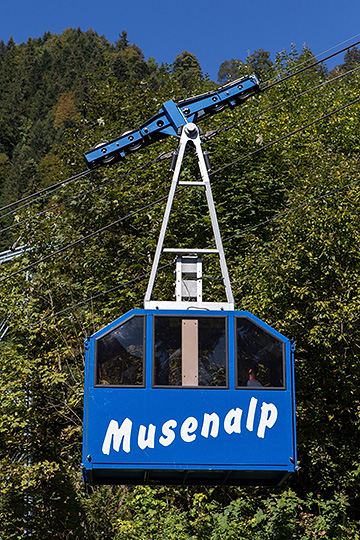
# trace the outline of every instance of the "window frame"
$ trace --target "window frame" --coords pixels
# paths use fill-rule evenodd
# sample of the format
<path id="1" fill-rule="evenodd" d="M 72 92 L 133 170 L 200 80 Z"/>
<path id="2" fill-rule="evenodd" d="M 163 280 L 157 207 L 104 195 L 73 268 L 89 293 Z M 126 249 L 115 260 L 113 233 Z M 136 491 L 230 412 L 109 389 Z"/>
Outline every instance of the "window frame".
<path id="1" fill-rule="evenodd" d="M 250 317 L 238 315 L 234 317 L 234 356 L 235 378 L 235 389 L 249 391 L 249 390 L 258 391 L 268 390 L 285 391 L 287 390 L 287 384 L 286 377 L 287 373 L 286 360 L 286 341 L 282 339 L 277 337 L 270 331 L 263 326 L 254 321 Z M 273 339 L 278 341 L 281 343 L 282 355 L 282 370 L 283 386 L 244 386 L 238 384 L 239 376 L 238 346 L 238 342 L 237 321 L 240 319 L 245 319 L 260 329 L 264 332 L 270 335 Z"/>
<path id="2" fill-rule="evenodd" d="M 110 329 L 106 332 L 100 336 L 95 339 L 94 348 L 94 388 L 134 388 L 144 389 L 146 384 L 146 315 L 135 314 L 122 321 L 117 325 Z M 97 382 L 98 376 L 98 344 L 100 340 L 117 329 L 130 321 L 135 318 L 141 318 L 143 321 L 143 325 L 142 348 L 143 352 L 142 365 L 142 384 L 102 384 Z"/>
<path id="3" fill-rule="evenodd" d="M 215 317 L 210 315 L 187 315 L 183 316 L 178 314 L 154 314 L 152 321 L 152 389 L 162 389 L 201 390 L 229 390 L 229 384 L 229 327 L 228 318 L 224 315 L 216 315 Z M 157 318 L 173 318 L 181 320 L 188 320 L 213 319 L 215 318 L 224 320 L 225 356 L 225 377 L 226 381 L 224 386 L 208 386 L 198 385 L 194 386 L 172 385 L 164 385 L 156 384 L 155 379 L 156 375 L 155 370 L 156 365 L 155 358 L 155 327 Z"/>

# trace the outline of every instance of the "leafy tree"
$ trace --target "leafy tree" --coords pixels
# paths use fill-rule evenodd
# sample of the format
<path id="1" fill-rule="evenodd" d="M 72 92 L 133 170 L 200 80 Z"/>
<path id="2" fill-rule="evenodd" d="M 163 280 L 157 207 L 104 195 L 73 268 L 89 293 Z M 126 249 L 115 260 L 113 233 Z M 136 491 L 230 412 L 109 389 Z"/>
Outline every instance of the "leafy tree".
<path id="1" fill-rule="evenodd" d="M 224 84 L 231 81 L 248 74 L 254 74 L 261 80 L 269 77 L 273 64 L 270 58 L 270 52 L 260 49 L 251 54 L 249 54 L 245 63 L 237 59 L 232 59 L 229 61 L 224 61 L 220 66 L 218 73 L 218 80 L 219 84 Z"/>
<path id="2" fill-rule="evenodd" d="M 348 71 L 358 66 L 360 61 L 360 50 L 355 46 L 349 49 L 348 49 L 344 56 L 344 61 L 342 65 L 342 69 L 345 71 Z"/>
<path id="3" fill-rule="evenodd" d="M 273 63 L 270 58 L 270 52 L 263 49 L 258 49 L 253 53 L 248 55 L 247 59 L 247 63 L 250 67 L 250 71 L 254 72 L 257 77 L 261 80 L 269 77 L 269 73 L 271 73 L 271 69 L 273 65 Z"/>
<path id="4" fill-rule="evenodd" d="M 54 125 L 56 129 L 64 126 L 68 126 L 78 117 L 79 113 L 76 106 L 74 92 L 67 92 L 60 95 L 59 99 L 54 112 Z"/>
<path id="5" fill-rule="evenodd" d="M 149 68 L 145 60 L 142 51 L 135 45 L 130 45 L 121 50 L 114 62 L 114 74 L 119 81 L 127 82 L 132 82 L 139 81 L 146 78 L 149 74 Z"/>
<path id="6" fill-rule="evenodd" d="M 129 41 L 127 38 L 128 34 L 124 29 L 119 36 L 119 40 L 116 41 L 115 45 L 117 50 L 120 51 L 124 50 L 128 47 L 130 42 Z"/>
<path id="7" fill-rule="evenodd" d="M 231 61 L 225 61 L 220 65 L 218 73 L 218 84 L 223 85 L 236 79 L 242 76 L 246 75 L 247 71 L 245 64 L 240 60 L 234 59 L 229 60 Z"/>
<path id="8" fill-rule="evenodd" d="M 10 171 L 10 160 L 8 156 L 4 153 L 0 153 L 0 190 Z"/>
<path id="9" fill-rule="evenodd" d="M 178 83 L 182 87 L 188 90 L 193 90 L 196 86 L 201 81 L 203 77 L 200 65 L 198 60 L 194 54 L 184 51 L 176 57 L 172 66 L 172 72 Z"/>

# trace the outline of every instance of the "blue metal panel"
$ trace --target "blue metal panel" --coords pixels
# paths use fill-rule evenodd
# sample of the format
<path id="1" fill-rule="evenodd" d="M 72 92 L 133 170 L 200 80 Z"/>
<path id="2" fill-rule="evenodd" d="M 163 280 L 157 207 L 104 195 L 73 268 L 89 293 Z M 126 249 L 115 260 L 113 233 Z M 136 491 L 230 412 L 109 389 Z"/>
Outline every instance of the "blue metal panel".
<path id="1" fill-rule="evenodd" d="M 93 167 L 103 164 L 109 164 L 123 157 L 128 153 L 168 136 L 179 136 L 178 128 L 188 122 L 193 122 L 208 114 L 212 114 L 220 110 L 224 107 L 237 105 L 259 90 L 259 82 L 254 75 L 242 78 L 232 82 L 219 89 L 200 96 L 196 96 L 177 104 L 170 100 L 163 104 L 158 114 L 145 122 L 140 127 L 113 140 L 102 144 L 84 154 L 85 160 L 89 167 Z"/>
<path id="2" fill-rule="evenodd" d="M 202 312 L 132 310 L 89 338 L 86 359 L 83 454 L 84 476 L 93 483 L 145 483 L 153 481 L 165 483 L 188 483 L 279 484 L 295 469 L 296 461 L 294 397 L 294 380 L 291 342 L 266 324 L 247 312 Z M 152 388 L 153 326 L 154 316 L 171 315 L 183 317 L 226 317 L 228 321 L 228 388 L 204 387 L 192 388 L 180 387 Z M 95 387 L 95 342 L 134 315 L 146 315 L 146 368 L 145 387 Z M 235 317 L 245 317 L 283 343 L 285 348 L 286 380 L 284 389 L 244 387 L 235 388 Z"/>

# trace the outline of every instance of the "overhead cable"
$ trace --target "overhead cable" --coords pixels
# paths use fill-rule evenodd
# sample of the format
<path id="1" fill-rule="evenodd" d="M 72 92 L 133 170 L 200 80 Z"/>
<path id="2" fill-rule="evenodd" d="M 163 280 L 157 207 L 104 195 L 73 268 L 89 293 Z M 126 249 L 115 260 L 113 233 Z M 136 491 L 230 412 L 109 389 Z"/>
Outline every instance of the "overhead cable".
<path id="1" fill-rule="evenodd" d="M 17 200 L 4 206 L 4 207 L 0 208 L 0 212 L 28 200 L 39 195 L 54 191 L 63 185 L 79 179 L 89 174 L 94 171 L 90 170 L 85 170 L 75 175 L 37 192 Z M 6 215 L 0 216 L 0 217 L 2 219 Z"/>
<path id="2" fill-rule="evenodd" d="M 31 269 L 41 263 L 56 255 L 65 251 L 70 248 L 75 246 L 80 243 L 91 238 L 128 219 L 151 207 L 168 198 L 167 195 L 155 201 L 148 204 L 140 209 L 133 212 L 89 234 L 73 242 L 69 243 L 64 246 L 26 266 L 1 279 L 0 278 L 0 283 L 20 273 Z"/>
<path id="3" fill-rule="evenodd" d="M 0 234 L 28 222 L 49 212 L 76 200 L 81 197 L 94 193 L 116 182 L 118 178 L 109 181 L 97 187 L 90 190 L 86 190 L 81 193 L 48 208 L 42 211 L 10 225 L 0 230 Z M 334 82 L 345 76 L 352 74 L 360 69 L 360 65 L 358 67 L 343 73 L 334 78 L 325 81 L 314 87 L 309 88 L 303 92 L 276 104 L 266 109 L 264 109 L 248 117 L 243 118 L 242 122 L 251 120 L 265 114 L 269 111 L 273 110 L 305 95 L 310 92 L 318 89 L 326 85 Z M 143 169 L 149 167 L 153 164 L 172 157 L 172 152 L 163 152 L 151 161 L 149 161 L 134 170 L 122 173 L 125 177 L 135 173 L 140 169 Z M 206 141 L 222 133 L 238 127 L 238 123 L 208 132 L 201 138 Z M 0 217 L 4 217 L 17 211 L 24 207 L 20 207 Z M 27 204 L 31 204 L 39 200 L 41 197 L 38 198 Z"/>
<path id="4" fill-rule="evenodd" d="M 0 212 L 23 202 L 39 195 L 42 195 L 50 191 L 54 191 L 60 187 L 64 184 L 80 178 L 93 172 L 97 169 L 90 169 L 84 171 L 80 173 L 37 192 L 33 194 L 29 195 L 0 208 Z M 260 88 L 261 93 L 262 92 L 278 84 L 287 80 L 292 77 L 297 75 L 325 61 L 360 44 L 360 40 L 326 57 L 300 69 L 262 88 Z M 155 162 L 160 158 L 161 154 L 154 160 Z M 146 167 L 149 165 L 147 163 L 142 167 Z M 0 218 L 4 217 L 9 214 L 5 214 L 7 215 L 0 216 Z"/>
<path id="5" fill-rule="evenodd" d="M 267 225 L 283 217 L 306 207 L 313 205 L 319 201 L 341 192 L 352 188 L 360 183 L 360 179 L 346 185 L 323 194 L 317 197 L 311 199 L 295 207 L 286 209 L 286 210 L 274 216 L 223 239 L 222 242 L 225 243 L 235 238 L 238 238 L 256 229 Z M 105 291 L 96 294 L 87 299 L 67 307 L 57 312 L 48 315 L 40 320 L 30 324 L 25 328 L 31 328 L 35 326 L 39 326 L 48 320 L 63 314 L 71 310 L 75 309 L 106 295 L 129 286 L 136 282 L 140 281 L 146 278 L 150 275 L 150 271 L 137 277 L 115 286 Z M 159 270 L 163 270 L 173 265 L 175 262 L 171 262 L 159 267 Z"/>
<path id="6" fill-rule="evenodd" d="M 9 212 L 0 216 L 1 219 L 13 214 L 22 209 L 40 200 L 47 195 L 49 195 L 61 188 L 65 184 L 77 180 L 90 173 L 94 173 L 97 169 L 90 169 L 85 171 L 58 183 L 56 183 L 49 187 L 43 190 L 41 190 L 33 194 L 18 200 L 0 209 L 0 211 L 9 207 L 13 207 L 18 204 L 38 195 L 40 196 L 35 199 L 31 200 L 25 204 L 12 210 Z M 146 162 L 133 170 L 121 172 L 121 176 L 125 178 L 141 170 L 143 170 L 158 162 L 171 157 L 171 153 L 161 152 L 155 159 Z M 83 192 L 83 194 L 92 193 L 117 181 L 118 177 L 104 184 L 98 188 Z M 71 202 L 79 196 L 74 196 L 63 203 L 59 203 L 56 207 Z M 0 233 L 8 230 L 20 224 L 20 222 L 0 230 Z M 46 213 L 49 209 L 48 209 L 40 213 L 42 214 Z M 33 218 L 31 216 L 25 221 L 28 221 Z M 33 216 L 38 218 L 38 215 Z"/>
<path id="7" fill-rule="evenodd" d="M 241 122 L 244 122 L 252 120 L 267 113 L 291 102 L 313 91 L 321 88 L 328 84 L 331 84 L 336 81 L 344 77 L 354 73 L 360 70 L 360 64 L 359 66 L 351 70 L 342 73 L 335 77 L 331 79 L 326 80 L 319 84 L 289 98 L 251 115 L 252 116 L 245 117 L 241 119 Z M 212 130 L 205 134 L 203 137 L 204 140 L 208 140 L 224 132 L 230 131 L 230 130 L 240 126 L 238 122 L 229 126 L 225 126 L 216 130 Z"/>
<path id="8" fill-rule="evenodd" d="M 168 196 L 165 196 L 150 203 L 142 208 L 127 215 L 75 241 L 68 244 L 46 256 L 0 279 L 0 284 L 24 271 L 30 270 L 32 268 L 54 256 L 59 254 L 72 247 L 101 233 L 118 224 L 127 219 L 128 219 L 168 198 Z M 360 101 L 360 97 L 338 108 L 293 131 L 257 149 L 228 164 L 223 166 L 216 170 L 208 174 L 212 176 L 248 158 L 261 152 L 317 123 L 351 106 Z M 184 187 L 177 190 L 177 193 L 187 188 Z"/>
<path id="9" fill-rule="evenodd" d="M 334 110 L 330 112 L 295 130 L 251 152 L 246 155 L 239 158 L 228 164 L 221 167 L 209 174 L 213 175 L 223 171 L 232 166 L 252 156 L 257 154 L 262 151 L 267 149 L 284 140 L 292 136 L 325 119 L 330 117 L 335 114 L 360 101 L 360 97 L 359 97 L 349 103 Z"/>
<path id="10" fill-rule="evenodd" d="M 338 51 L 322 59 L 312 63 L 274 82 L 269 84 L 259 90 L 262 92 L 269 89 L 299 74 L 328 60 L 333 57 L 346 51 L 353 47 L 357 46 L 360 42 L 360 40 L 353 44 Z"/>
<path id="11" fill-rule="evenodd" d="M 350 41 L 359 37 L 360 33 L 357 34 L 333 46 L 326 50 L 316 54 L 314 54 L 310 51 L 312 55 L 313 55 L 311 60 L 309 59 L 305 60 L 299 64 L 296 65 L 296 69 L 297 69 L 302 66 L 306 65 L 314 58 L 318 58 L 323 55 Z M 348 45 L 346 48 L 336 52 L 334 56 L 352 48 L 353 47 L 355 47 L 358 42 Z M 264 85 L 267 82 L 269 85 L 271 81 L 275 79 L 275 76 L 267 81 L 264 81 Z M 325 60 L 323 59 L 319 62 L 324 62 Z M 295 65 L 294 68 L 295 70 Z"/>

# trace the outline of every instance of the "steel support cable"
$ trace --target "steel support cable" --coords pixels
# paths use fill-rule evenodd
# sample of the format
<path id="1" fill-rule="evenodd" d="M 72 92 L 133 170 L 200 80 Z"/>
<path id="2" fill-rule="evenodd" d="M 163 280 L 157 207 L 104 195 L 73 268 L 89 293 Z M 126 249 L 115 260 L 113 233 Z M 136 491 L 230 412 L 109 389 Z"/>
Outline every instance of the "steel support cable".
<path id="1" fill-rule="evenodd" d="M 83 237 L 62 247 L 48 255 L 0 279 L 0 283 L 1 283 L 19 274 L 32 268 L 54 256 L 72 247 L 101 233 L 118 224 L 167 199 L 169 195 L 166 195 L 133 212 Z M 209 173 L 210 177 L 236 164 L 273 146 L 325 119 L 351 106 L 360 101 L 360 97 L 338 108 L 287 134 L 251 152 L 240 158 Z M 187 188 L 183 187 L 176 190 L 176 193 L 183 191 Z"/>
<path id="2" fill-rule="evenodd" d="M 360 34 L 357 34 L 333 46 L 328 49 L 317 54 L 313 54 L 313 58 L 318 58 L 318 57 L 323 55 L 340 46 L 343 45 L 351 40 L 358 38 Z M 297 68 L 307 64 L 310 60 L 306 60 L 298 65 Z M 357 43 L 350 45 L 345 49 L 349 49 L 357 45 L 355 44 Z M 270 83 L 273 79 L 274 78 L 270 79 L 269 79 L 268 83 Z M 321 60 L 322 63 L 325 60 Z M 340 53 L 335 53 L 338 54 Z"/>
<path id="3" fill-rule="evenodd" d="M 274 82 L 269 84 L 261 89 L 260 87 L 260 92 L 264 92 L 264 91 L 293 77 L 337 55 L 342 53 L 359 44 L 360 40 L 322 59 L 312 63 Z M 337 79 L 355 71 L 360 68 L 355 68 L 355 69 L 340 75 L 335 78 L 325 82 L 300 94 L 273 106 L 268 109 L 261 111 L 253 116 L 244 119 L 245 121 L 250 119 L 255 118 L 263 114 L 269 110 L 272 110 L 297 98 L 300 97 L 310 91 L 318 88 Z M 234 128 L 238 126 L 238 124 L 234 124 L 228 127 L 222 128 L 213 132 L 210 132 L 210 136 L 207 138 L 211 138 L 216 135 Z"/>
<path id="4" fill-rule="evenodd" d="M 326 57 L 300 69 L 266 86 L 260 89 L 261 93 L 262 92 L 270 88 L 287 80 L 292 77 L 297 75 L 337 55 L 342 53 L 359 44 L 360 44 L 360 40 Z M 49 191 L 54 191 L 60 187 L 64 184 L 80 178 L 95 171 L 97 169 L 90 169 L 85 171 L 51 186 L 33 194 L 25 197 L 7 205 L 1 208 L 0 207 L 0 212 L 14 206 L 31 198 Z M 153 160 L 155 163 L 162 154 Z M 0 217 L 0 219 L 8 215 L 10 214 L 6 214 Z M 140 168 L 148 166 L 147 162 L 146 164 Z M 235 125 L 228 128 L 229 129 L 236 126 Z M 258 112 L 254 117 L 258 116 Z M 124 173 L 125 175 L 128 173 Z"/>
<path id="5" fill-rule="evenodd" d="M 360 184 L 360 179 L 321 195 L 292 208 L 290 208 L 270 218 L 223 239 L 222 242 L 225 243 L 233 239 L 244 235 L 256 229 L 269 224 L 283 217 L 306 207 L 313 205 L 321 200 L 346 190 L 350 189 L 356 185 Z M 107 290 L 94 295 L 89 298 L 65 308 L 57 312 L 48 315 L 40 320 L 30 324 L 25 327 L 19 329 L 32 328 L 35 326 L 39 326 L 50 319 L 56 317 L 76 308 L 80 307 L 101 297 L 131 285 L 136 282 L 144 279 L 150 275 L 150 271 L 128 281 L 115 286 Z M 163 270 L 171 266 L 175 263 L 171 262 L 159 267 L 159 270 Z M 210 248 L 213 246 L 207 246 Z"/>
<path id="6" fill-rule="evenodd" d="M 336 52 L 329 55 L 322 59 L 312 63 L 274 82 L 269 84 L 259 90 L 262 92 L 271 88 L 278 84 L 282 83 L 290 78 L 299 74 L 337 55 L 342 53 L 359 44 L 360 44 L 360 40 Z M 0 212 L 14 206 L 31 198 L 46 192 L 56 189 L 62 185 L 73 180 L 75 180 L 92 172 L 97 169 L 89 169 L 71 177 L 31 195 L 25 197 L 7 205 L 1 208 L 0 207 Z M 1 218 L 6 216 L 0 216 Z"/>
<path id="7" fill-rule="evenodd" d="M 329 55 L 322 59 L 312 63 L 278 80 L 262 88 L 260 88 L 260 92 L 267 90 L 299 74 L 328 60 L 339 54 L 340 54 L 360 44 L 360 40 L 336 52 Z"/>
<path id="8" fill-rule="evenodd" d="M 303 96 L 310 92 L 332 83 L 345 76 L 352 74 L 360 69 L 360 65 L 358 67 L 343 73 L 332 79 L 327 80 L 320 84 L 290 98 L 258 112 L 251 116 L 242 119 L 242 121 L 249 121 L 290 102 Z M 116 182 L 119 179 L 114 179 L 91 190 L 81 192 L 81 193 L 45 210 L 0 230 L 0 234 L 45 214 L 50 211 L 60 207 L 88 194 L 91 194 L 104 188 Z M 124 177 L 149 167 L 153 164 L 165 159 L 169 159 L 173 153 L 170 152 L 163 152 L 153 160 L 144 164 L 135 170 L 123 173 Z M 215 131 L 211 131 L 209 135 L 205 134 L 203 138 L 204 140 L 208 140 L 222 133 L 238 127 L 238 123 L 221 128 Z M 5 217 L 17 211 L 25 206 L 16 209 L 0 217 Z M 27 204 L 32 204 L 43 197 L 40 197 Z"/>
<path id="9" fill-rule="evenodd" d="M 9 208 L 13 207 L 18 204 L 22 202 L 26 201 L 38 195 L 50 193 L 60 188 L 65 184 L 79 179 L 93 172 L 94 170 L 88 169 L 55 184 L 30 195 L 29 195 L 11 203 L 1 208 L 0 207 L 0 212 Z M 0 217 L 0 219 L 6 216 L 10 214 L 6 214 Z"/>
<path id="10" fill-rule="evenodd" d="M 152 202 L 138 210 L 135 211 L 93 232 L 88 234 L 73 242 L 69 243 L 62 247 L 34 262 L 16 271 L 5 277 L 0 279 L 0 283 L 1 283 L 12 277 L 17 275 L 22 272 L 29 270 L 52 257 L 61 253 L 75 246 L 84 241 L 88 240 L 93 237 L 124 221 L 165 200 L 169 197 L 167 195 L 163 197 Z"/>
<path id="11" fill-rule="evenodd" d="M 52 210 L 54 210 L 64 205 L 74 201 L 83 196 L 94 193 L 118 181 L 120 178 L 115 178 L 97 187 L 90 190 L 84 191 L 62 202 L 52 206 L 46 209 L 23 220 L 15 223 L 7 227 L 0 230 L 0 234 L 13 228 L 28 222 L 34 219 L 43 215 Z M 144 164 L 138 168 L 133 171 L 123 173 L 123 176 L 129 176 L 134 173 L 145 168 L 149 167 L 153 164 L 163 159 L 166 154 L 165 152 L 158 156 L 153 160 Z M 36 201 L 31 201 L 30 205 L 31 204 Z M 18 210 L 20 209 L 16 209 L 15 212 Z"/>
<path id="12" fill-rule="evenodd" d="M 211 172 L 208 176 L 216 174 L 252 156 L 257 154 L 262 151 L 267 149 L 284 140 L 304 130 L 321 121 L 330 117 L 335 114 L 360 101 L 360 97 L 359 97 L 349 103 L 338 108 L 330 112 L 295 130 L 261 147 L 234 161 L 229 164 L 223 166 L 216 170 Z"/>
<path id="13" fill-rule="evenodd" d="M 350 189 L 356 185 L 360 184 L 360 179 L 321 195 L 292 208 L 288 208 L 288 209 L 278 214 L 259 223 L 249 227 L 224 239 L 223 241 L 224 243 L 248 233 L 256 229 L 269 224 L 275 221 L 280 218 L 295 212 L 306 207 L 313 205 L 321 200 L 346 190 Z"/>
<path id="14" fill-rule="evenodd" d="M 0 216 L 0 220 L 1 219 L 13 214 L 19 210 L 36 202 L 40 200 L 44 197 L 51 194 L 61 188 L 65 184 L 83 177 L 94 172 L 99 169 L 89 169 L 85 171 L 67 179 L 52 185 L 44 189 L 16 201 L 0 209 L 1 211 L 25 201 L 37 196 L 37 195 L 41 195 L 38 198 L 31 200 L 27 203 L 7 213 Z M 157 157 L 150 161 L 145 163 L 133 170 L 121 173 L 122 177 L 126 177 L 139 171 L 149 167 L 165 158 L 164 156 L 168 156 L 166 152 L 161 152 Z M 108 183 L 114 182 L 118 179 L 113 180 Z M 73 199 L 69 199 L 70 203 Z"/>
<path id="15" fill-rule="evenodd" d="M 241 122 L 244 122 L 252 120 L 267 113 L 291 102 L 303 96 L 312 91 L 317 90 L 323 87 L 328 84 L 331 84 L 341 78 L 352 74 L 360 69 L 360 65 L 353 69 L 346 72 L 342 73 L 336 77 L 325 81 L 316 86 L 310 88 L 292 97 L 275 104 L 268 108 L 260 111 L 250 116 L 241 119 Z M 240 123 L 236 123 L 210 132 L 203 137 L 203 139 L 208 140 L 222 133 L 230 130 L 240 126 Z"/>
<path id="16" fill-rule="evenodd" d="M 80 192 L 81 193 L 73 197 L 55 205 L 51 206 L 45 210 L 42 211 L 29 217 L 15 223 L 7 227 L 0 230 L 0 233 L 3 233 L 16 227 L 24 224 L 51 211 L 56 209 L 77 199 L 88 194 L 91 194 L 107 186 L 110 182 L 92 190 Z M 118 179 L 111 181 L 114 182 Z"/>
<path id="17" fill-rule="evenodd" d="M 315 66 L 339 54 L 340 54 L 357 45 L 360 44 L 360 40 L 322 59 L 317 61 L 294 72 L 260 89 L 261 93 L 262 92 L 274 86 Z M 92 172 L 97 169 L 90 169 L 80 173 L 42 190 L 31 195 L 25 197 L 7 205 L 1 208 L 0 207 L 0 212 L 14 206 L 31 198 L 54 189 L 56 189 L 62 185 L 73 180 L 75 180 Z M 0 216 L 1 218 L 6 216 Z"/>

